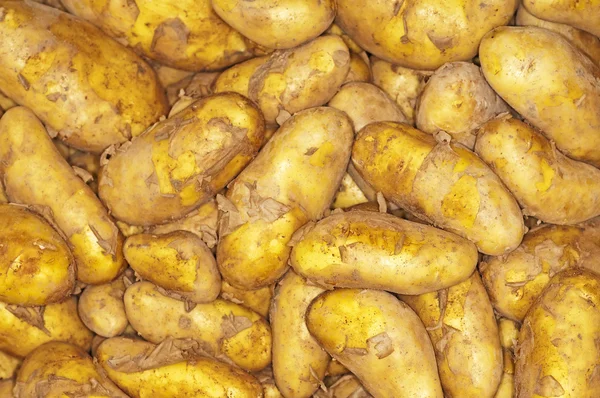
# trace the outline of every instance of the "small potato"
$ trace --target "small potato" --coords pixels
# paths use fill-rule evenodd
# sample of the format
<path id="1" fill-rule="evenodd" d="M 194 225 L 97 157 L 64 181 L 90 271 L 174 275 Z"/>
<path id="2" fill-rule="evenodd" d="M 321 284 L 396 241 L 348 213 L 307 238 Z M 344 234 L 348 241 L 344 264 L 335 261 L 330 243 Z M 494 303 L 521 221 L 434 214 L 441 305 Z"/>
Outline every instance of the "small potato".
<path id="1" fill-rule="evenodd" d="M 515 373 L 515 388 L 516 396 L 521 398 L 538 397 L 587 397 L 591 398 L 600 396 L 600 379 L 598 371 L 600 367 L 600 303 L 600 276 L 587 270 L 573 269 L 564 271 L 554 276 L 539 298 L 527 313 L 519 334 Z"/>
<path id="2" fill-rule="evenodd" d="M 344 83 L 352 82 L 356 81 L 367 82 L 372 82 L 370 66 L 368 62 L 368 57 L 365 52 L 363 56 L 350 52 L 350 69 Z"/>
<path id="3" fill-rule="evenodd" d="M 48 136 L 44 127 L 29 109 L 22 107 L 15 107 L 6 112 L 0 121 L 0 177 L 3 181 L 8 199 L 12 202 L 36 206 L 53 220 L 66 237 L 77 265 L 77 280 L 89 284 L 100 284 L 110 282 L 125 268 L 122 253 L 123 237 L 109 215 L 107 210 L 88 186 L 77 176 L 72 168 L 60 154 Z"/>
<path id="4" fill-rule="evenodd" d="M 347 172 L 342 179 L 341 184 L 335 197 L 332 206 L 335 209 L 339 208 L 344 209 L 360 204 L 369 202 L 364 193 L 350 175 Z"/>
<path id="5" fill-rule="evenodd" d="M 434 352 L 426 331 L 420 319 L 409 307 L 387 292 L 371 290 L 344 289 L 325 292 L 317 297 L 307 309 L 306 322 L 308 329 L 324 349 L 356 375 L 368 391 L 376 397 L 443 397 L 437 370 Z"/>
<path id="6" fill-rule="evenodd" d="M 600 167 L 600 86 L 596 83 L 600 76 L 600 66 L 596 65 L 561 34 L 537 27 L 527 27 L 504 27 L 498 28 L 486 35 L 481 43 L 479 56 L 483 73 L 491 87 L 512 107 L 533 125 L 541 130 L 566 155 L 574 159 L 583 161 Z"/>
<path id="7" fill-rule="evenodd" d="M 350 374 L 342 377 L 329 387 L 327 392 L 320 390 L 315 394 L 314 398 L 373 398 L 364 388 L 356 376 Z"/>
<path id="8" fill-rule="evenodd" d="M 0 380 L 10 379 L 16 376 L 17 371 L 22 362 L 20 358 L 13 356 L 2 351 L 0 351 Z M 0 398 L 5 396 L 0 393 Z"/>
<path id="9" fill-rule="evenodd" d="M 293 249 L 289 260 L 294 270 L 320 286 L 335 287 L 379 289 L 404 294 L 421 294 L 447 288 L 465 280 L 471 275 L 477 264 L 478 256 L 475 245 L 457 235 L 432 227 L 403 220 L 389 214 L 366 211 L 354 211 L 346 213 L 335 214 L 325 218 L 314 225 L 309 225 L 298 232 L 293 239 Z"/>
<path id="10" fill-rule="evenodd" d="M 223 363 L 198 355 L 201 350 L 201 345 L 191 339 L 175 340 L 170 338 L 158 346 L 148 342 L 120 337 L 105 340 L 98 348 L 96 358 L 108 377 L 131 396 L 136 398 L 149 397 L 170 397 L 193 398 L 197 397 L 216 398 L 263 398 L 262 387 L 256 379 L 247 373 L 228 364 Z"/>
<path id="11" fill-rule="evenodd" d="M 503 358 L 498 329 L 492 306 L 477 271 L 470 278 L 463 282 L 446 289 L 417 296 L 401 296 L 400 298 L 410 306 L 422 320 L 430 336 L 435 352 L 442 386 L 446 394 L 453 397 L 493 398 L 501 379 L 503 367 Z"/>
<path id="12" fill-rule="evenodd" d="M 40 216 L 24 207 L 12 205 L 0 204 L 0 301 L 9 304 L 35 306 L 39 306 L 61 301 L 70 295 L 75 283 L 75 263 L 69 247 L 59 232 Z"/>
<path id="13" fill-rule="evenodd" d="M 221 289 L 221 278 L 213 254 L 203 241 L 191 232 L 183 231 L 176 231 L 165 235 L 138 234 L 127 238 L 123 248 L 126 261 L 141 279 L 149 281 L 166 290 L 170 296 L 194 303 L 204 303 L 213 301 L 217 298 Z"/>
<path id="14" fill-rule="evenodd" d="M 351 122 L 344 113 L 329 107 L 320 107 L 302 111 L 287 120 L 261 151 L 254 161 L 245 169 L 229 187 L 226 197 L 218 195 L 219 207 L 222 212 L 219 234 L 220 238 L 217 248 L 217 262 L 223 278 L 234 287 L 242 289 L 256 289 L 272 284 L 285 273 L 290 249 L 288 243 L 294 232 L 308 221 L 319 219 L 330 206 L 347 166 L 353 134 Z"/>
<path id="15" fill-rule="evenodd" d="M 514 356 L 515 346 L 517 342 L 519 330 L 519 324 L 516 322 L 502 317 L 498 322 L 501 343 L 503 350 L 503 372 L 502 377 L 494 398 L 514 398 Z"/>
<path id="16" fill-rule="evenodd" d="M 247 371 L 259 371 L 271 363 L 271 331 L 267 322 L 258 314 L 237 304 L 219 299 L 207 304 L 197 304 L 190 309 L 185 303 L 162 294 L 159 288 L 148 282 L 139 282 L 132 285 L 127 289 L 124 299 L 127 316 L 133 328 L 145 339 L 154 343 L 161 343 L 170 336 L 174 338 L 190 338 L 197 341 L 204 353 L 225 362 L 234 364 Z"/>
<path id="17" fill-rule="evenodd" d="M 223 93 L 204 98 L 195 102 L 171 118 L 161 122 L 138 138 L 116 150 L 101 170 L 99 182 L 99 196 L 117 219 L 133 225 L 147 226 L 168 222 L 180 218 L 209 200 L 243 169 L 254 157 L 263 141 L 264 123 L 259 111 L 248 99 L 234 93 Z"/>
<path id="18" fill-rule="evenodd" d="M 87 329 L 80 319 L 77 312 L 77 299 L 73 297 L 60 303 L 50 304 L 44 307 L 24 307 L 0 303 L 0 350 L 18 357 L 24 357 L 40 345 L 53 340 L 65 341 L 76 345 L 85 351 L 89 351 L 93 335 L 91 331 Z"/>
<path id="19" fill-rule="evenodd" d="M 267 319 L 274 291 L 274 285 L 268 286 L 255 290 L 244 290 L 235 288 L 228 283 L 224 281 L 222 285 L 220 297 L 226 300 L 239 304 L 256 312 Z"/>
<path id="20" fill-rule="evenodd" d="M 531 13 L 537 17 L 546 20 L 566 24 L 591 33 L 600 38 L 600 3 L 595 0 L 581 2 L 577 0 L 523 0 L 523 6 Z"/>
<path id="21" fill-rule="evenodd" d="M 118 279 L 111 283 L 102 285 L 86 287 L 79 298 L 78 307 L 78 313 L 83 323 L 91 330 L 98 335 L 108 338 L 117 336 L 122 334 L 128 325 L 128 322 L 123 301 L 123 297 L 125 290 L 125 285 L 122 279 Z"/>
<path id="22" fill-rule="evenodd" d="M 223 71 L 215 81 L 213 85 L 213 89 L 215 93 L 226 92 L 235 92 L 245 96 L 245 97 L 249 97 L 249 83 L 251 78 L 257 69 L 268 61 L 271 57 L 267 56 L 263 56 L 261 57 L 256 57 L 233 66 Z"/>
<path id="23" fill-rule="evenodd" d="M 385 122 L 368 124 L 358 135 L 353 148 L 352 163 L 360 174 L 376 191 L 380 191 L 388 200 L 431 224 L 458 234 L 474 242 L 483 254 L 498 255 L 510 252 L 520 244 L 524 232 L 523 217 L 517 202 L 501 181 L 480 158 L 462 146 L 449 143 L 441 133 L 434 137 L 404 124 Z"/>
<path id="24" fill-rule="evenodd" d="M 440 67 L 429 79 L 422 92 L 416 110 L 416 125 L 420 130 L 431 134 L 435 134 L 440 131 L 444 131 L 450 135 L 452 139 L 470 149 L 474 148 L 477 130 L 481 125 L 498 115 L 509 111 L 508 107 L 486 82 L 479 67 L 471 63 L 463 62 L 452 62 Z"/>
<path id="25" fill-rule="evenodd" d="M 475 151 L 492 169 L 496 173 L 519 202 L 525 215 L 531 215 L 544 222 L 563 225 L 579 223 L 600 215 L 600 170 L 588 164 L 569 159 L 556 149 L 550 140 L 525 123 L 506 114 L 487 123 L 479 130 Z"/>

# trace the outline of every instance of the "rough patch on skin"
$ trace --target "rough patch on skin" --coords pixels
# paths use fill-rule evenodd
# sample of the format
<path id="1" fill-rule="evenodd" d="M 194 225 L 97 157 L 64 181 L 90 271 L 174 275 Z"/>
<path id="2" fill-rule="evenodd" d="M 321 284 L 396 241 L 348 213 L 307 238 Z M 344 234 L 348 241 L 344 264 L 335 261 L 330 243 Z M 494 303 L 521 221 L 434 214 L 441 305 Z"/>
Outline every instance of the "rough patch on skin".
<path id="1" fill-rule="evenodd" d="M 35 327 L 43 332 L 51 338 L 51 334 L 45 326 L 44 315 L 45 307 L 26 307 L 15 305 L 6 305 L 6 308 L 9 312 L 22 321 L 27 323 Z"/>
<path id="2" fill-rule="evenodd" d="M 534 392 L 536 394 L 546 397 L 560 397 L 564 395 L 565 391 L 561 385 L 552 375 L 547 375 L 538 380 Z"/>
<path id="3" fill-rule="evenodd" d="M 368 354 L 368 353 L 367 349 L 363 348 L 345 347 L 342 351 L 343 354 L 351 355 L 364 356 Z"/>
<path id="4" fill-rule="evenodd" d="M 290 240 L 287 245 L 288 247 L 292 247 L 296 245 L 301 241 L 302 241 L 307 234 L 315 228 L 316 224 L 316 223 L 311 221 L 306 224 L 298 229 L 292 236 Z"/>
<path id="5" fill-rule="evenodd" d="M 394 350 L 393 344 L 391 339 L 387 333 L 384 332 L 372 337 L 367 340 L 367 346 L 370 351 L 374 350 L 378 358 L 382 359 L 392 354 Z"/>
<path id="6" fill-rule="evenodd" d="M 428 32 L 427 35 L 430 41 L 442 52 L 443 52 L 447 49 L 452 47 L 453 45 L 453 38 L 451 37 L 437 37 L 432 33 L 434 32 Z"/>
<path id="7" fill-rule="evenodd" d="M 94 180 L 94 178 L 91 173 L 90 173 L 86 170 L 76 166 L 72 166 L 72 168 L 77 176 L 81 178 L 86 184 Z"/>
<path id="8" fill-rule="evenodd" d="M 136 2 L 136 0 L 127 0 L 126 2 L 126 6 L 129 11 L 129 12 L 132 17 L 133 21 L 136 21 L 139 16 L 140 12 L 139 8 Z"/>
<path id="9" fill-rule="evenodd" d="M 114 257 L 115 257 L 116 253 L 117 239 L 118 235 L 117 228 L 113 226 L 111 235 L 108 237 L 102 236 L 98 230 L 92 224 L 88 224 L 89 228 L 95 236 L 97 240 L 98 245 L 102 248 L 105 253 Z M 105 220 L 109 223 L 111 221 Z"/>
<path id="10" fill-rule="evenodd" d="M 230 315 L 223 316 L 223 322 L 221 326 L 222 331 L 224 338 L 228 339 L 236 335 L 242 331 L 251 327 L 253 323 L 249 318 L 242 316 L 236 316 L 232 313 L 228 314 Z"/>
<path id="11" fill-rule="evenodd" d="M 224 237 L 232 233 L 237 228 L 245 223 L 240 214 L 235 204 L 223 195 L 216 195 L 218 209 L 221 215 L 219 218 L 218 234 L 220 237 Z"/>
<path id="12" fill-rule="evenodd" d="M 350 61 L 350 55 L 348 51 L 338 50 L 337 50 L 333 53 L 332 57 L 335 65 L 339 68 L 346 66 Z"/>
<path id="13" fill-rule="evenodd" d="M 116 397 L 112 393 L 97 380 L 91 377 L 88 383 L 81 383 L 75 380 L 52 374 L 45 379 L 37 381 L 34 388 L 37 397 L 45 397 L 54 395 L 57 391 L 68 392 L 68 396 L 75 397 L 102 396 L 111 397 Z M 26 397 L 28 383 L 23 382 L 16 383 L 14 391 L 15 397 Z"/>
<path id="14" fill-rule="evenodd" d="M 178 18 L 172 18 L 166 20 L 157 27 L 154 34 L 150 47 L 150 51 L 156 51 L 160 53 L 162 52 L 160 49 L 160 40 L 164 37 L 171 36 L 179 41 L 184 44 L 187 44 L 190 32 L 187 26 Z"/>

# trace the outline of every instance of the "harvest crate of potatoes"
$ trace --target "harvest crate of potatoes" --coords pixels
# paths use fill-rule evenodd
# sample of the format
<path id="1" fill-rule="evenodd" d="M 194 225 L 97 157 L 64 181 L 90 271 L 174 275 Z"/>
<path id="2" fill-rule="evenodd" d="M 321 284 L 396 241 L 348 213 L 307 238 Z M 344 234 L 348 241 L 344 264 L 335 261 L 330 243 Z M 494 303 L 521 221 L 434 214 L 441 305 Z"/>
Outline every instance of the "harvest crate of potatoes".
<path id="1" fill-rule="evenodd" d="M 0 0 L 0 398 L 600 398 L 600 0 Z"/>

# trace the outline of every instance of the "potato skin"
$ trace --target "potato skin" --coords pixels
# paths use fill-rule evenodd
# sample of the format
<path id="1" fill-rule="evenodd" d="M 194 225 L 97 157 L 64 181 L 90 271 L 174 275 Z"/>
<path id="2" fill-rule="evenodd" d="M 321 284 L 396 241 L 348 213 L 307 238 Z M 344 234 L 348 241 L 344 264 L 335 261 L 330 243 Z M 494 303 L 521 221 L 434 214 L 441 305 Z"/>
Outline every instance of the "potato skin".
<path id="1" fill-rule="evenodd" d="M 31 111 L 23 107 L 15 107 L 6 112 L 0 121 L 0 175 L 3 180 L 7 195 L 11 202 L 39 206 L 42 211 L 49 213 L 58 227 L 66 236 L 77 265 L 77 280 L 89 284 L 101 284 L 113 280 L 125 267 L 122 254 L 123 237 L 105 208 L 92 191 L 75 173 L 71 167 L 62 157 L 48 136 L 44 127 Z"/>
<path id="2" fill-rule="evenodd" d="M 358 377 L 366 389 L 376 397 L 410 397 L 414 396 L 443 397 L 432 346 L 424 326 L 416 314 L 406 305 L 387 292 L 371 290 L 345 289 L 324 292 L 312 302 L 307 311 L 306 322 L 309 331 L 326 351 Z M 390 371 L 402 368 L 402 372 Z"/>
<path id="3" fill-rule="evenodd" d="M 138 135 L 167 111 L 166 100 L 153 71 L 142 59 L 107 36 L 92 25 L 61 11 L 30 2 L 16 1 L 1 1 L 0 6 L 4 9 L 0 32 L 0 39 L 4 44 L 0 54 L 0 83 L 3 93 L 18 103 L 31 109 L 54 132 L 69 145 L 81 150 L 99 153 L 112 144 L 120 143 Z"/>
<path id="4" fill-rule="evenodd" d="M 523 6 L 531 13 L 537 17 L 549 21 L 567 24 L 589 32 L 596 36 L 600 36 L 600 2 L 593 0 L 582 2 L 574 0 L 523 0 Z"/>
<path id="5" fill-rule="evenodd" d="M 524 214 L 533 216 L 544 222 L 563 225 L 579 223 L 600 215 L 600 170 L 588 164 L 569 159 L 557 150 L 547 138 L 533 128 L 509 115 L 487 122 L 479 131 L 475 151 L 492 169 L 496 173 L 519 202 Z"/>
<path id="6" fill-rule="evenodd" d="M 600 67 L 582 53 L 561 34 L 537 27 L 501 27 L 490 32 L 482 40 L 479 53 L 482 70 L 489 84 L 503 99 L 533 125 L 541 130 L 566 155 L 574 159 L 583 161 L 600 167 L 600 87 L 595 82 L 600 76 Z"/>
<path id="7" fill-rule="evenodd" d="M 244 290 L 235 288 L 225 281 L 222 282 L 220 297 L 224 299 L 243 306 L 256 312 L 267 319 L 274 291 L 274 285 L 267 286 L 256 290 Z"/>
<path id="8" fill-rule="evenodd" d="M 259 111 L 248 99 L 234 93 L 222 93 L 198 100 L 169 119 L 164 120 L 135 140 L 119 149 L 102 168 L 99 181 L 99 196 L 116 218 L 129 224 L 147 226 L 164 223 L 180 218 L 209 200 L 243 169 L 254 157 L 263 141 L 264 123 Z"/>
<path id="9" fill-rule="evenodd" d="M 505 318 L 500 318 L 498 321 L 498 326 L 503 353 L 503 372 L 502 377 L 494 398 L 514 398 L 514 356 L 515 346 L 517 343 L 520 324 L 512 320 Z"/>
<path id="10" fill-rule="evenodd" d="M 368 56 L 367 56 L 365 51 L 361 55 L 351 52 L 350 55 L 350 69 L 344 83 L 347 83 L 356 81 L 360 81 L 369 83 L 372 79 Z"/>
<path id="11" fill-rule="evenodd" d="M 78 313 L 83 323 L 91 330 L 98 335 L 106 338 L 118 336 L 122 334 L 128 326 L 128 322 L 124 307 L 123 298 L 125 290 L 125 285 L 122 279 L 118 279 L 110 283 L 94 286 L 87 286 L 79 297 L 78 306 Z"/>
<path id="12" fill-rule="evenodd" d="M 332 208 L 337 209 L 337 208 L 346 209 L 361 204 L 370 202 L 369 201 L 363 192 L 354 180 L 349 173 L 345 173 L 340 184 L 340 186 L 332 204 Z"/>
<path id="13" fill-rule="evenodd" d="M 8 304 L 38 306 L 61 301 L 70 295 L 73 289 L 75 281 L 75 263 L 69 247 L 60 234 L 44 219 L 32 211 L 20 206 L 0 204 L 0 301 Z"/>
<path id="14" fill-rule="evenodd" d="M 269 60 L 270 56 L 263 56 L 261 57 L 256 57 L 238 64 L 234 65 L 220 73 L 220 74 L 213 84 L 213 90 L 215 93 L 228 92 L 235 92 L 249 98 L 249 83 L 252 76 L 258 68 Z"/>
<path id="15" fill-rule="evenodd" d="M 321 107 L 302 111 L 288 119 L 263 148 L 256 158 L 237 178 L 230 186 L 225 197 L 218 196 L 219 206 L 222 212 L 219 231 L 220 239 L 217 249 L 217 262 L 223 278 L 234 287 L 242 289 L 255 289 L 272 284 L 284 274 L 287 268 L 287 261 L 291 248 L 287 245 L 294 232 L 308 221 L 319 219 L 330 206 L 346 169 L 354 134 L 351 122 L 343 112 L 327 107 Z"/>
<path id="16" fill-rule="evenodd" d="M 589 271 L 580 269 L 565 270 L 554 276 L 539 298 L 527 313 L 519 334 L 515 373 L 515 389 L 517 397 L 600 397 L 600 379 L 597 374 L 600 363 L 600 310 L 600 276 Z"/>
<path id="17" fill-rule="evenodd" d="M 205 353 L 223 361 L 234 364 L 247 371 L 259 371 L 271 363 L 271 331 L 267 322 L 255 312 L 234 303 L 219 299 L 207 304 L 197 304 L 188 313 L 185 303 L 162 294 L 159 288 L 149 282 L 139 282 L 130 286 L 125 293 L 124 299 L 127 316 L 133 328 L 145 339 L 153 343 L 160 343 L 170 336 L 174 338 L 192 338 L 199 342 Z"/>
<path id="18" fill-rule="evenodd" d="M 458 234 L 474 242 L 481 252 L 492 255 L 500 255 L 511 251 L 518 246 L 524 233 L 523 217 L 517 202 L 495 174 L 474 153 L 459 145 L 449 144 L 438 136 L 439 142 L 432 136 L 404 124 L 383 122 L 369 124 L 358 134 L 353 148 L 352 163 L 360 174 L 376 191 L 380 191 L 391 202 L 436 226 Z"/>

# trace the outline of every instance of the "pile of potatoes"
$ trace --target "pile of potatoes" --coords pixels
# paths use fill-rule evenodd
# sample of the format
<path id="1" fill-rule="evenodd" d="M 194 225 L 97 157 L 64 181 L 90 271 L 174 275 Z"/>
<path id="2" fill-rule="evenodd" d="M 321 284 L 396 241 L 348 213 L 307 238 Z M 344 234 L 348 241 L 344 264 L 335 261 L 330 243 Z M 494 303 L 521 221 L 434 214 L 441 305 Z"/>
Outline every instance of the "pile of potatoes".
<path id="1" fill-rule="evenodd" d="M 84 397 L 337 398 L 600 398 L 600 2 L 563 0 L 414 0 L 394 1 L 306 0 L 0 0 L 0 398 Z"/>

